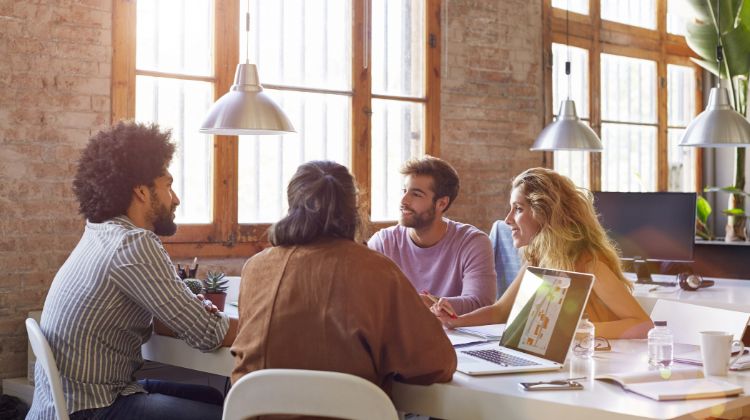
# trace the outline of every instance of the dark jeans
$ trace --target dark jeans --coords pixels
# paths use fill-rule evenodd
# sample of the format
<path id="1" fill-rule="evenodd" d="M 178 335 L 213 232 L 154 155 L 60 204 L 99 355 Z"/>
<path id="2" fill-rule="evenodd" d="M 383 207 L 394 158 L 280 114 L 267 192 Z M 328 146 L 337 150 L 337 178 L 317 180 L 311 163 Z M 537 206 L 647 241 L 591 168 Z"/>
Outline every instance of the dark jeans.
<path id="1" fill-rule="evenodd" d="M 118 396 L 112 405 L 102 408 L 78 411 L 70 416 L 70 420 L 127 420 L 131 419 L 146 420 L 209 420 L 213 419 L 220 420 L 222 416 L 223 395 L 216 389 L 208 386 L 177 383 L 148 379 L 138 381 L 149 393 L 140 393 L 124 396 Z"/>

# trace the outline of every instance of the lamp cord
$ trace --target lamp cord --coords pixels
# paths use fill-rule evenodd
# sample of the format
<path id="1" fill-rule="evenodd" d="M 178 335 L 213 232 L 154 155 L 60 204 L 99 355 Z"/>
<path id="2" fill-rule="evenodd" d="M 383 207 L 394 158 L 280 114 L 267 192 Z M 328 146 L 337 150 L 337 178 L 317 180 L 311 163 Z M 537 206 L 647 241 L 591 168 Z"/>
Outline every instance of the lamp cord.
<path id="1" fill-rule="evenodd" d="M 717 1 L 716 20 L 715 24 L 717 31 L 717 51 L 716 49 L 718 80 L 717 87 L 721 89 L 721 80 L 722 76 L 721 73 L 722 63 L 725 63 L 729 88 L 731 97 L 734 101 L 735 105 L 739 103 L 739 99 L 735 90 L 730 71 L 728 60 L 725 60 L 721 36 L 721 6 L 719 1 Z M 707 0 L 708 7 L 712 18 L 715 17 L 711 0 Z"/>
<path id="2" fill-rule="evenodd" d="M 247 0 L 246 23 L 245 21 L 246 41 L 246 64 L 250 64 L 249 59 L 250 27 L 250 0 Z"/>
<path id="3" fill-rule="evenodd" d="M 723 49 L 721 37 L 721 7 L 719 2 L 717 0 L 717 25 L 716 23 L 717 31 L 717 48 L 716 52 L 717 62 L 717 67 L 720 74 L 721 70 L 721 66 L 723 59 Z"/>
<path id="4" fill-rule="evenodd" d="M 570 76 L 571 68 L 571 59 L 569 37 L 569 1 L 566 1 L 566 53 L 565 72 L 567 79 L 567 99 L 570 100 L 571 84 L 571 80 Z"/>

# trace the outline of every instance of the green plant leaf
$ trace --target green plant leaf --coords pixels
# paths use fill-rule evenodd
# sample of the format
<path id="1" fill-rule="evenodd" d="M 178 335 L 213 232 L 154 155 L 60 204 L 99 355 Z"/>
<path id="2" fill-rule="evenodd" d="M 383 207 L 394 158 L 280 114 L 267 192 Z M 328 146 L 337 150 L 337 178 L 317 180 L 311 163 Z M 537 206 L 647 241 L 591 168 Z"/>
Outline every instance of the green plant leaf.
<path id="1" fill-rule="evenodd" d="M 703 225 L 707 224 L 708 218 L 712 211 L 712 209 L 708 201 L 702 196 L 698 195 L 696 203 L 696 213 L 698 218 Z"/>
<path id="2" fill-rule="evenodd" d="M 716 62 L 716 58 L 717 36 L 715 27 L 711 24 L 695 22 L 688 22 L 686 26 L 686 41 L 689 47 L 702 58 L 707 61 Z"/>
<path id="3" fill-rule="evenodd" d="M 710 21 L 710 14 L 708 5 L 706 0 L 687 0 L 687 2 L 691 7 L 695 17 L 700 20 L 705 22 L 706 21 Z"/>
<path id="4" fill-rule="evenodd" d="M 728 209 L 721 211 L 725 214 L 730 216 L 743 217 L 745 216 L 745 213 L 743 209 L 735 208 L 731 208 L 733 209 Z"/>
<path id="5" fill-rule="evenodd" d="M 739 0 L 721 0 L 721 21 L 722 43 L 724 47 L 724 54 L 728 63 L 731 76 L 746 75 L 750 70 L 750 6 L 746 5 L 747 1 Z M 686 28 L 686 41 L 691 49 L 707 62 L 716 62 L 716 48 L 718 40 L 715 19 L 711 18 L 706 0 L 689 0 L 694 12 L 693 19 L 689 19 Z M 704 63 L 698 63 L 703 67 L 715 74 L 717 74 L 715 65 L 709 66 Z M 729 78 L 726 72 L 726 68 L 722 65 L 722 77 Z M 712 1 L 714 15 L 717 11 L 716 1 Z"/>
<path id="6" fill-rule="evenodd" d="M 737 27 L 727 32 L 723 37 L 724 51 L 732 76 L 745 75 L 750 71 L 750 30 L 742 21 Z"/>
<path id="7" fill-rule="evenodd" d="M 737 194 L 747 196 L 745 197 L 750 197 L 750 193 L 745 192 L 737 188 L 732 186 L 727 186 L 729 187 L 706 187 L 703 192 L 717 192 L 721 191 L 733 194 Z"/>
<path id="8" fill-rule="evenodd" d="M 750 23 L 750 2 L 739 0 L 739 6 L 738 4 L 739 9 L 737 15 L 739 22 Z"/>

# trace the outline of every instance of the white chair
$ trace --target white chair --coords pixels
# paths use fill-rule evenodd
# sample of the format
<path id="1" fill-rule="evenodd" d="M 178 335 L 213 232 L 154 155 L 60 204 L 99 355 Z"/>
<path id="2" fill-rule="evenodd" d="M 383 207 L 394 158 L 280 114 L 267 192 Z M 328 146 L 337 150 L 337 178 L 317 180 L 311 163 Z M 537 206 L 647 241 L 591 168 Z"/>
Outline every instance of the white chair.
<path id="1" fill-rule="evenodd" d="M 378 387 L 365 379 L 349 374 L 337 372 L 290 369 L 266 369 L 249 373 L 234 384 L 226 397 L 223 414 L 223 420 L 240 420 L 255 416 L 278 414 L 324 416 L 329 417 L 362 420 L 392 420 L 399 419 L 396 410 L 388 396 Z"/>
<path id="2" fill-rule="evenodd" d="M 54 405 L 58 420 L 69 420 L 59 372 L 53 355 L 50 347 L 37 322 L 32 318 L 27 318 L 25 322 L 29 339 L 33 352 L 36 357 L 36 363 L 41 364 L 50 385 Z"/>

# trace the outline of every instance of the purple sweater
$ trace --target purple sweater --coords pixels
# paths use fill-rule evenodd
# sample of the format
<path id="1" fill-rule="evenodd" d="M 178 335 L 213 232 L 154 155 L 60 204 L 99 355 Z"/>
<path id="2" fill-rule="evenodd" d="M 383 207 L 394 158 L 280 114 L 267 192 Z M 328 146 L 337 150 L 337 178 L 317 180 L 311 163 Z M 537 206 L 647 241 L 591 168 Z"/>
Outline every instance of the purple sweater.
<path id="1" fill-rule="evenodd" d="M 458 314 L 463 314 L 494 303 L 496 296 L 496 274 L 494 268 L 494 258 L 491 243 L 487 235 L 473 226 L 456 222 L 448 219 L 444 219 L 448 224 L 445 236 L 436 244 L 428 248 L 419 248 L 409 237 L 408 228 L 398 225 L 381 230 L 371 237 L 367 244 L 370 248 L 386 255 L 395 262 L 414 286 L 419 293 L 425 290 L 437 296 L 446 297 Z"/>

